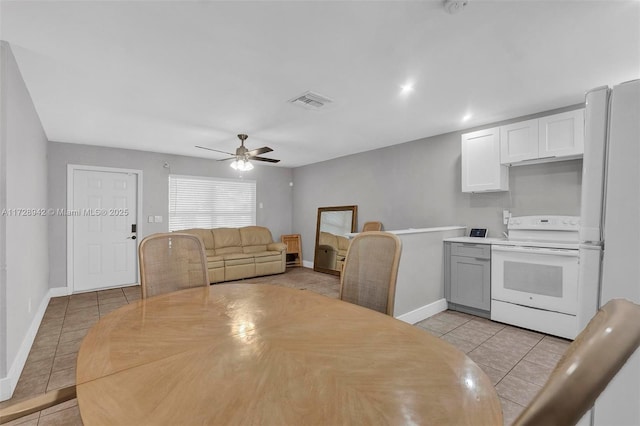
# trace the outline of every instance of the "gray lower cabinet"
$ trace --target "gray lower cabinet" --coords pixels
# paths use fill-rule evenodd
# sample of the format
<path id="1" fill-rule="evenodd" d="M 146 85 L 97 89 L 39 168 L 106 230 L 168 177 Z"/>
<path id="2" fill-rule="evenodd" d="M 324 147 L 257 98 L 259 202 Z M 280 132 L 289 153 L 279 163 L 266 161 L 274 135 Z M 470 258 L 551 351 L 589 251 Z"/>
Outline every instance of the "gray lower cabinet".
<path id="1" fill-rule="evenodd" d="M 445 242 L 444 261 L 445 295 L 449 309 L 465 312 L 490 318 L 491 290 L 490 278 L 491 248 L 490 244 L 481 244 L 450 242 Z"/>

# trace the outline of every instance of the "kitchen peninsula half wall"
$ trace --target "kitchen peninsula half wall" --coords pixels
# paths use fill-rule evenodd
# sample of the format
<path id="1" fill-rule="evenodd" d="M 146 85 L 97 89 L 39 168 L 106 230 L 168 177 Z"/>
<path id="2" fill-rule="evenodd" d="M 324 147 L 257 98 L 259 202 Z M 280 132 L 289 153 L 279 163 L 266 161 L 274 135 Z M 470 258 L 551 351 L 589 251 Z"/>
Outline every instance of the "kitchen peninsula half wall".
<path id="1" fill-rule="evenodd" d="M 447 309 L 447 304 L 444 293 L 443 254 L 443 239 L 465 236 L 466 226 L 446 226 L 441 227 L 413 229 L 412 228 L 386 231 L 396 235 L 402 240 L 402 249 L 397 278 L 394 311 L 394 316 L 403 321 L 414 324 Z M 356 233 L 346 234 L 352 238 Z"/>

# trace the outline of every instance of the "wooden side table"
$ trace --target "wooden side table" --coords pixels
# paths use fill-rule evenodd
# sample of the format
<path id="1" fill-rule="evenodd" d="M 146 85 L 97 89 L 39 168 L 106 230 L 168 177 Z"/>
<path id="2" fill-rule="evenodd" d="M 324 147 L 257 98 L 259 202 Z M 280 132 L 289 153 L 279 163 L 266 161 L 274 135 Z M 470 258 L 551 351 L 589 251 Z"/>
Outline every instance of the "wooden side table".
<path id="1" fill-rule="evenodd" d="M 287 248 L 286 261 L 286 266 L 291 267 L 302 266 L 302 257 L 301 238 L 300 234 L 292 234 L 288 235 L 281 235 L 281 242 L 286 244 Z"/>

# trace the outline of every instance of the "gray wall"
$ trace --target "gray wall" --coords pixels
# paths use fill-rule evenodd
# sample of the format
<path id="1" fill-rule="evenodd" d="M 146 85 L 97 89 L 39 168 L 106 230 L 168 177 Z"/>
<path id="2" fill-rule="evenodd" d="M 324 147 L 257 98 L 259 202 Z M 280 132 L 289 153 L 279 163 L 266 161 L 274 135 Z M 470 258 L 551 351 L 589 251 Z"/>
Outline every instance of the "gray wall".
<path id="1" fill-rule="evenodd" d="M 152 233 L 167 231 L 168 205 L 168 174 L 175 174 L 229 178 L 239 178 L 238 173 L 229 167 L 229 162 L 217 162 L 213 160 L 148 152 L 74 144 L 49 142 L 49 208 L 66 208 L 67 164 L 74 164 L 143 170 L 143 193 L 142 210 L 143 222 L 139 228 L 139 238 Z M 279 242 L 280 234 L 291 234 L 292 218 L 292 169 L 268 166 L 256 164 L 254 170 L 245 173 L 245 178 L 257 181 L 257 202 L 264 206 L 257 209 L 257 225 L 269 227 L 275 240 Z M 66 217 L 49 217 L 50 287 L 65 287 L 67 282 L 66 264 Z M 151 215 L 163 216 L 163 223 L 147 223 L 146 218 Z M 170 168 L 162 167 L 166 161 Z"/>
<path id="2" fill-rule="evenodd" d="M 26 357 L 23 342 L 48 291 L 47 218 L 43 215 L 15 214 L 2 215 L 1 263 L 2 277 L 0 285 L 0 400 L 11 391 L 9 381 L 16 380 L 22 365 L 17 366 L 20 357 Z M 0 179 L 2 206 L 10 209 L 47 209 L 47 139 L 8 42 L 0 41 L 0 91 L 1 95 L 0 118 L 0 143 L 1 175 Z M 16 377 L 7 377 L 10 373 Z"/>
<path id="3" fill-rule="evenodd" d="M 502 223 L 502 209 L 509 209 L 514 216 L 541 214 L 579 215 L 582 160 L 575 160 L 534 165 L 511 167 L 509 171 L 510 192 L 469 194 L 461 192 L 461 133 L 578 108 L 581 104 L 570 107 L 475 128 L 436 136 L 294 169 L 293 232 L 302 234 L 304 261 L 313 262 L 317 212 L 318 207 L 354 204 L 358 206 L 358 230 L 365 221 L 381 221 L 387 230 L 455 225 L 489 228 L 489 236 L 499 236 L 507 229 Z"/>

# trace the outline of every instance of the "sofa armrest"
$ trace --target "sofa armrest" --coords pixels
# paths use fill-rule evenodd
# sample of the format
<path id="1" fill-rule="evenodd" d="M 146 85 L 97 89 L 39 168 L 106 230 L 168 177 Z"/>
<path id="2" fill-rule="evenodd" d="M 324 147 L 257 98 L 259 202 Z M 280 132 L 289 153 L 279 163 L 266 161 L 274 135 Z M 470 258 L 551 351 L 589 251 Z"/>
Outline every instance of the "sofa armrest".
<path id="1" fill-rule="evenodd" d="M 267 250 L 270 251 L 277 251 L 281 252 L 286 251 L 287 246 L 286 245 L 286 244 L 279 242 L 275 242 L 267 245 Z"/>

